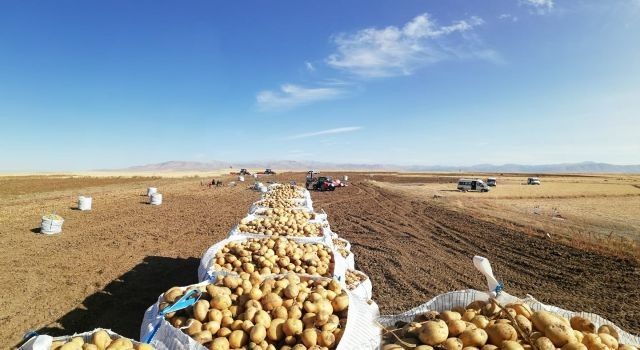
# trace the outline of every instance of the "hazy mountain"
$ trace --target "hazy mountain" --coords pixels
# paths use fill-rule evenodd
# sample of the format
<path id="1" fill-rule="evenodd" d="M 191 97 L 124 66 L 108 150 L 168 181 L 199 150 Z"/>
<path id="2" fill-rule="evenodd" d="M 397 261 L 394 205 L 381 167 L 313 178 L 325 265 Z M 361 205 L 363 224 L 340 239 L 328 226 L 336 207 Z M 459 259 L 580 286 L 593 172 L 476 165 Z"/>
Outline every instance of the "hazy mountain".
<path id="1" fill-rule="evenodd" d="M 216 170 L 228 168 L 271 168 L 275 170 L 357 170 L 380 171 L 423 171 L 446 172 L 492 172 L 525 173 L 640 173 L 640 165 L 617 165 L 605 163 L 589 162 L 552 164 L 542 165 L 506 164 L 501 165 L 481 164 L 470 166 L 425 166 L 421 165 L 405 166 L 389 164 L 365 164 L 283 160 L 269 160 L 265 161 L 236 162 L 214 161 L 205 162 L 185 161 L 174 161 L 130 167 L 123 170 L 156 172 L 169 171 L 197 171 Z"/>

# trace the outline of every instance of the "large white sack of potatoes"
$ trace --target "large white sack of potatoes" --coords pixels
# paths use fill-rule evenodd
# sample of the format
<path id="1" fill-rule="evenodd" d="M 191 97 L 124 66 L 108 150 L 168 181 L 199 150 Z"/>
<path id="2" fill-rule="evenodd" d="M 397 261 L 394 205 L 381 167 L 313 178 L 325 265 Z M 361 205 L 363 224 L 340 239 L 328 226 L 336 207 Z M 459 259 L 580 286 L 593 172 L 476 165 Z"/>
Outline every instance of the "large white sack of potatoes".
<path id="1" fill-rule="evenodd" d="M 345 284 L 347 288 L 350 292 L 363 299 L 368 300 L 372 299 L 373 294 L 372 291 L 372 284 L 370 278 L 366 274 L 361 271 L 352 269 L 348 269 L 345 275 Z M 352 282 L 350 276 L 354 276 L 356 279 Z"/>
<path id="2" fill-rule="evenodd" d="M 198 278 L 199 282 L 214 279 L 216 275 L 225 275 L 233 272 L 222 270 L 217 270 L 211 267 L 212 261 L 215 257 L 217 252 L 219 251 L 230 242 L 243 242 L 252 239 L 268 240 L 270 236 L 260 235 L 250 235 L 238 234 L 230 237 L 211 246 L 202 256 L 198 270 Z M 340 253 L 334 250 L 330 240 L 326 240 L 318 242 L 310 242 L 304 237 L 283 237 L 281 238 L 300 243 L 314 243 L 321 244 L 327 247 L 331 252 L 333 260 L 333 270 L 331 273 L 333 277 L 342 283 L 345 281 L 345 274 L 349 264 Z"/>
<path id="3" fill-rule="evenodd" d="M 120 338 L 130 340 L 136 350 L 141 343 L 137 341 L 123 337 L 108 329 L 94 329 L 96 330 L 76 334 L 68 336 L 53 337 L 48 335 L 40 335 L 32 337 L 19 348 L 19 350 L 50 350 L 54 342 L 69 342 L 74 338 L 81 337 L 84 343 L 92 343 L 93 334 L 99 331 L 103 331 L 107 333 L 109 337 L 113 340 Z"/>
<path id="4" fill-rule="evenodd" d="M 347 291 L 349 298 L 349 306 L 347 320 L 344 330 L 344 334 L 335 350 L 351 350 L 355 349 L 368 350 L 376 350 L 380 348 L 381 340 L 381 330 L 376 321 L 380 314 L 376 303 L 371 304 Z M 159 305 L 163 300 L 163 295 L 160 295 L 157 302 L 147 309 L 142 321 L 140 339 L 147 339 L 150 333 L 157 327 L 157 331 L 150 343 L 156 350 L 208 350 L 205 346 L 198 343 L 191 337 L 174 327 L 159 314 Z M 191 286 L 181 287 L 182 291 L 192 287 L 206 286 L 212 281 L 206 281 Z"/>

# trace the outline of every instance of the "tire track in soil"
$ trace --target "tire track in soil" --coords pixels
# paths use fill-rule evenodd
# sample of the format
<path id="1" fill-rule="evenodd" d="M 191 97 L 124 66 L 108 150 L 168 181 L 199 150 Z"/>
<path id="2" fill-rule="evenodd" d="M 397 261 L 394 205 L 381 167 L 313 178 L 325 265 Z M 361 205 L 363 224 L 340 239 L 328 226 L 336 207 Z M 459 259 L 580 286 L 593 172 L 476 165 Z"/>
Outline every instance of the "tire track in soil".
<path id="1" fill-rule="evenodd" d="M 403 311 L 420 304 L 443 292 L 468 288 L 486 289 L 484 278 L 474 268 L 471 259 L 473 255 L 482 255 L 490 259 L 497 277 L 504 282 L 507 292 L 522 297 L 529 293 L 543 302 L 572 310 L 597 313 L 633 333 L 640 333 L 640 267 L 636 262 L 580 250 L 493 223 L 445 208 L 434 201 L 423 201 L 380 188 L 372 184 L 353 180 L 350 187 L 337 189 L 334 193 L 313 193 L 314 207 L 326 209 L 332 229 L 351 243 L 356 259 L 356 267 L 369 275 L 374 287 L 374 299 L 385 314 Z"/>

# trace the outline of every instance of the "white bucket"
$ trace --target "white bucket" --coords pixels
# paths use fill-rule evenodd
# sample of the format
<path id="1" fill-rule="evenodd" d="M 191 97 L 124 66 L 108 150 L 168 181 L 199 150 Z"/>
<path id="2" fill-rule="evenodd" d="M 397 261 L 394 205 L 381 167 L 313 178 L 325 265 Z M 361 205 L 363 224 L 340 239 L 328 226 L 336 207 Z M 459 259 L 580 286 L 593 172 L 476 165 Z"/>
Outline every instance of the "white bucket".
<path id="1" fill-rule="evenodd" d="M 87 211 L 91 210 L 92 204 L 92 197 L 79 196 L 78 201 L 78 209 L 82 211 Z"/>
<path id="2" fill-rule="evenodd" d="M 238 176 L 238 181 L 243 182 L 245 181 L 244 176 Z"/>
<path id="3" fill-rule="evenodd" d="M 42 219 L 40 229 L 40 233 L 47 234 L 56 234 L 61 232 L 64 219 L 61 218 L 57 220 L 56 219 L 48 218 L 48 214 L 42 217 Z"/>
<path id="4" fill-rule="evenodd" d="M 150 195 L 150 204 L 153 205 L 160 205 L 162 202 L 162 194 L 156 192 Z"/>
<path id="5" fill-rule="evenodd" d="M 157 193 L 157 188 L 155 187 L 148 187 L 147 194 L 147 196 L 151 196 L 152 194 Z"/>
<path id="6" fill-rule="evenodd" d="M 343 181 L 348 181 L 348 178 L 350 178 L 346 175 L 343 176 Z"/>

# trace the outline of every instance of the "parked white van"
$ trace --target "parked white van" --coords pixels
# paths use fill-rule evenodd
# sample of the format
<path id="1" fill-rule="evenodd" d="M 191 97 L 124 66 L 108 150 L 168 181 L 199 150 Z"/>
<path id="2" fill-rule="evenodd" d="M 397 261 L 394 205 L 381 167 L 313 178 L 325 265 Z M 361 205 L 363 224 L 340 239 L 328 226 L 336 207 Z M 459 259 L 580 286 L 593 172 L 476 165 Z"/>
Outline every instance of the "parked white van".
<path id="1" fill-rule="evenodd" d="M 492 177 L 488 177 L 487 180 L 487 185 L 493 187 L 497 186 L 497 182 L 496 178 Z"/>
<path id="2" fill-rule="evenodd" d="M 487 184 L 482 181 L 483 180 L 478 179 L 472 180 L 474 179 L 460 179 L 458 182 L 457 189 L 463 191 L 473 191 L 488 192 L 489 188 Z"/>
<path id="3" fill-rule="evenodd" d="M 529 177 L 527 181 L 527 184 L 530 185 L 539 185 L 541 184 L 539 178 L 535 177 Z"/>

